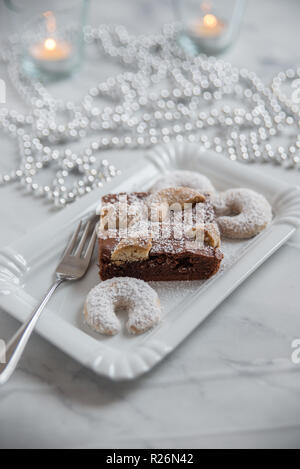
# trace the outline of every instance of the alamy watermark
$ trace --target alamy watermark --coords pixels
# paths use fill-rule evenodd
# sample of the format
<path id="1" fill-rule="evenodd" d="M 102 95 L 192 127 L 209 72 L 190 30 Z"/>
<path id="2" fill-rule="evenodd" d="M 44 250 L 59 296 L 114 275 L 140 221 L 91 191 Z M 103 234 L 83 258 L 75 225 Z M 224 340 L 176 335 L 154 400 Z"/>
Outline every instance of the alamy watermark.
<path id="1" fill-rule="evenodd" d="M 0 79 L 0 104 L 5 104 L 6 102 L 6 84 L 4 80 L 2 79 Z"/>
<path id="2" fill-rule="evenodd" d="M 292 342 L 291 346 L 294 350 L 295 349 L 292 354 L 291 357 L 292 362 L 296 365 L 299 365 L 300 363 L 300 339 L 296 339 Z"/>
<path id="3" fill-rule="evenodd" d="M 169 204 L 166 200 L 161 201 L 144 203 L 138 202 L 129 203 L 128 198 L 126 194 L 122 194 L 117 202 L 111 203 L 106 203 L 102 208 L 101 214 L 100 229 L 101 237 L 106 238 L 132 239 L 143 240 L 151 239 L 156 241 L 173 239 L 179 241 L 184 240 L 186 248 L 190 249 L 203 247 L 205 243 L 212 245 L 215 243 L 218 244 L 219 233 L 215 223 L 206 221 L 205 208 L 202 203 L 182 203 L 176 202 Z"/>
<path id="4" fill-rule="evenodd" d="M 6 362 L 6 344 L 4 340 L 0 340 L 0 364 L 5 364 Z"/>

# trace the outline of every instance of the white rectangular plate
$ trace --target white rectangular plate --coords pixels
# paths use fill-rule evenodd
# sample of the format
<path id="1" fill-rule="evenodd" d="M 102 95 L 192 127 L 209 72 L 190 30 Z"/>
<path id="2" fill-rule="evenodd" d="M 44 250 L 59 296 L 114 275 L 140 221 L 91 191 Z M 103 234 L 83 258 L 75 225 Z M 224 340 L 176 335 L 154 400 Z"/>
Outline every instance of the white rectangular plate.
<path id="1" fill-rule="evenodd" d="M 181 342 L 236 288 L 293 234 L 300 221 L 300 189 L 265 176 L 263 171 L 257 172 L 248 166 L 231 162 L 213 153 L 201 153 L 195 145 L 179 144 L 155 148 L 145 158 L 137 154 L 137 162 L 134 173 L 122 174 L 123 183 L 111 182 L 103 190 L 93 192 L 52 218 L 45 224 L 13 245 L 0 251 L 0 306 L 13 316 L 21 321 L 26 319 L 53 279 L 53 273 L 64 247 L 78 220 L 96 209 L 103 194 L 110 192 L 144 190 L 152 185 L 162 173 L 176 169 L 187 169 L 207 174 L 218 190 L 234 187 L 248 187 L 265 195 L 273 207 L 274 217 L 272 224 L 260 235 L 249 241 L 223 242 L 225 256 L 220 272 L 207 282 L 156 282 L 152 284 L 160 296 L 164 312 L 162 324 L 146 334 L 134 338 L 124 332 L 112 338 L 104 337 L 93 333 L 83 324 L 82 311 L 86 295 L 93 286 L 99 282 L 96 260 L 85 278 L 81 282 L 66 284 L 57 293 L 37 325 L 37 332 L 69 355 L 97 373 L 115 380 L 134 378 L 148 371 L 168 354 Z"/>

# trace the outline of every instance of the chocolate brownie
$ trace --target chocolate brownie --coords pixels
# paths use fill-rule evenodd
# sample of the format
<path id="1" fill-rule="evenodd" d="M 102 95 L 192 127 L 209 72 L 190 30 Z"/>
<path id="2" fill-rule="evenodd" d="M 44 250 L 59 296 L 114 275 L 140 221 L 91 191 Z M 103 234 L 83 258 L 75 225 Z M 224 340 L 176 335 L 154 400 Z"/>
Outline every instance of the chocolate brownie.
<path id="1" fill-rule="evenodd" d="M 149 206 L 150 194 L 144 192 L 127 194 L 109 194 L 103 197 L 101 220 L 99 232 L 99 252 L 100 278 L 104 280 L 115 277 L 133 277 L 147 281 L 197 280 L 206 279 L 218 272 L 223 256 L 220 246 L 219 230 L 216 223 L 214 210 L 209 200 L 209 195 L 205 194 L 201 203 L 193 203 L 193 197 L 188 198 L 192 202 L 186 206 L 168 210 L 168 216 L 162 215 L 162 211 L 157 211 L 154 217 L 149 215 Z M 203 233 L 203 240 L 194 239 L 199 226 Z M 127 224 L 123 225 L 125 219 Z"/>

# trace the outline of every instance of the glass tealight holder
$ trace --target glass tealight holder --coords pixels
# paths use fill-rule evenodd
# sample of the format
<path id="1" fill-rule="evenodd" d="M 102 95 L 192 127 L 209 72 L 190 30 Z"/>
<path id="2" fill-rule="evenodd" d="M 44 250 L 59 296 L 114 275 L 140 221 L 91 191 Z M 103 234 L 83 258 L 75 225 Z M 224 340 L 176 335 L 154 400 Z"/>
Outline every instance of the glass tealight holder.
<path id="1" fill-rule="evenodd" d="M 225 51 L 234 41 L 237 37 L 241 26 L 247 0 L 173 0 L 173 3 L 176 19 L 181 24 L 183 28 L 178 35 L 178 42 L 187 52 L 193 55 L 201 53 L 209 55 L 218 55 Z"/>
<path id="2" fill-rule="evenodd" d="M 27 0 L 5 0 L 13 20 L 13 27 L 19 39 L 20 49 L 20 55 L 25 72 L 31 76 L 48 81 L 55 80 L 71 74 L 80 66 L 83 55 L 83 28 L 85 24 L 88 0 L 73 0 L 49 1 L 41 0 L 37 1 Z"/>

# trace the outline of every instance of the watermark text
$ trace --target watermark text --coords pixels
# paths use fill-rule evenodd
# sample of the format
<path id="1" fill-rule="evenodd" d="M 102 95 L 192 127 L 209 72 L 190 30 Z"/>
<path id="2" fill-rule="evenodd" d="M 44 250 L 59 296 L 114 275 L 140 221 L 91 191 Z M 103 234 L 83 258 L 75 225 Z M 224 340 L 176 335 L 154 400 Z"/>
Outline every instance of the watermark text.
<path id="1" fill-rule="evenodd" d="M 6 345 L 5 341 L 1 340 L 0 341 L 0 364 L 5 364 L 6 362 Z"/>
<path id="2" fill-rule="evenodd" d="M 102 208 L 101 214 L 100 229 L 101 237 L 107 238 L 134 239 L 146 239 L 150 238 L 157 241 L 165 239 L 182 240 L 186 241 L 186 247 L 191 249 L 202 246 L 206 243 L 213 245 L 215 240 L 217 242 L 219 235 L 216 224 L 212 220 L 207 221 L 204 203 L 175 203 L 169 204 L 165 201 L 146 204 L 140 203 L 128 203 L 127 195 L 120 195 L 119 200 L 113 203 L 106 203 Z"/>
<path id="3" fill-rule="evenodd" d="M 6 102 L 6 84 L 4 80 L 2 79 L 0 79 L 0 104 L 5 104 Z"/>
<path id="4" fill-rule="evenodd" d="M 291 357 L 292 361 L 295 365 L 299 365 L 300 363 L 300 339 L 296 339 L 292 342 L 291 347 L 296 350 L 294 350 Z"/>

